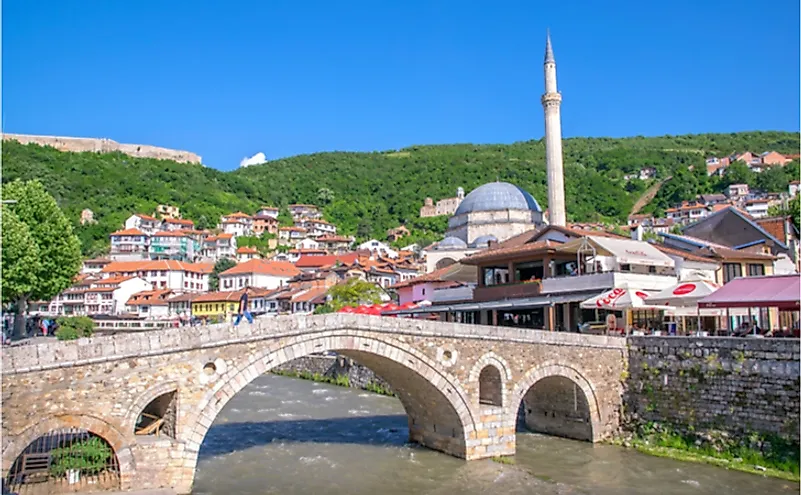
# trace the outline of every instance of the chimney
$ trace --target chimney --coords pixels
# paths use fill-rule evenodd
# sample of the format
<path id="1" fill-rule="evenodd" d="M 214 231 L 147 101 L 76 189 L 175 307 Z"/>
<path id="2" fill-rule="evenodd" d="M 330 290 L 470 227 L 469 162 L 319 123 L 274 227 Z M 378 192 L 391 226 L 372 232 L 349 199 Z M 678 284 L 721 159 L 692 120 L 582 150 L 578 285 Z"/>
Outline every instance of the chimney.
<path id="1" fill-rule="evenodd" d="M 643 239 L 643 228 L 641 224 L 636 224 L 636 226 L 632 226 L 631 231 L 631 239 L 638 241 L 642 241 Z"/>

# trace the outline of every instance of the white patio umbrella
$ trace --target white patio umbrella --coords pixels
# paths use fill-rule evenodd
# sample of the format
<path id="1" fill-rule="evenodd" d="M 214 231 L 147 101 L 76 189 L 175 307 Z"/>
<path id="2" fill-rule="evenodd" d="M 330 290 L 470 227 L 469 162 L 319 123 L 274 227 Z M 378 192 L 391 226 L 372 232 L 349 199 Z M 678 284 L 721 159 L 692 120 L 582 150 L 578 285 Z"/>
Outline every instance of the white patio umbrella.
<path id="1" fill-rule="evenodd" d="M 580 307 L 584 309 L 600 309 L 620 311 L 628 309 L 657 309 L 662 310 L 671 308 L 651 304 L 651 295 L 644 291 L 625 288 L 615 288 L 604 293 L 581 302 Z"/>
<path id="2" fill-rule="evenodd" d="M 649 303 L 658 304 L 675 307 L 666 313 L 669 315 L 682 317 L 682 329 L 684 326 L 684 318 L 687 316 L 693 316 L 697 318 L 697 329 L 700 333 L 701 327 L 700 316 L 721 316 L 722 311 L 717 309 L 706 309 L 702 311 L 698 307 L 698 301 L 702 298 L 717 291 L 721 286 L 711 281 L 698 278 L 700 279 L 681 282 L 658 293 L 649 298 Z"/>

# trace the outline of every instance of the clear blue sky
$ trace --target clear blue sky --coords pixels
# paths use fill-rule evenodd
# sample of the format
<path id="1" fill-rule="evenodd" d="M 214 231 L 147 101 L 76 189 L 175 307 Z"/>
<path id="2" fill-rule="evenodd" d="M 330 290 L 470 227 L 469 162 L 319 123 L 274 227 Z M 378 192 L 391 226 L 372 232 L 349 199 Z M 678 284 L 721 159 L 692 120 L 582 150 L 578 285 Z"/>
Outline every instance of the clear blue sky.
<path id="1" fill-rule="evenodd" d="M 460 142 L 506 143 L 542 137 L 544 124 L 539 99 L 543 91 L 542 61 L 546 26 L 551 28 L 562 100 L 564 136 L 629 136 L 753 130 L 799 130 L 799 0 L 553 1 L 535 1 L 306 1 L 2 0 L 2 62 L 3 130 L 7 132 L 112 138 L 120 142 L 151 144 L 193 151 L 203 156 L 205 164 L 225 170 L 237 167 L 240 160 L 261 150 L 269 159 L 326 150 L 387 150 L 411 145 Z"/>

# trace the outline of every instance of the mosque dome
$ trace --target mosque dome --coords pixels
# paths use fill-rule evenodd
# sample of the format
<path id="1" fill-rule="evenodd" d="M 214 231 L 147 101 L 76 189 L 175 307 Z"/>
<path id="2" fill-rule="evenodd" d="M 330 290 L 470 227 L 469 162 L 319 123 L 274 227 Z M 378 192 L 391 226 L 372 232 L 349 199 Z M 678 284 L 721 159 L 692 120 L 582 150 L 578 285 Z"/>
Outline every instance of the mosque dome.
<path id="1" fill-rule="evenodd" d="M 496 242 L 499 240 L 493 235 L 485 235 L 477 238 L 472 242 L 472 247 L 484 247 L 488 246 L 490 242 Z"/>
<path id="2" fill-rule="evenodd" d="M 447 237 L 437 244 L 436 248 L 437 250 L 454 249 L 463 249 L 467 248 L 467 244 L 462 240 L 458 238 L 454 237 Z"/>
<path id="3" fill-rule="evenodd" d="M 470 192 L 460 204 L 454 215 L 456 216 L 469 213 L 483 211 L 499 211 L 511 209 L 516 210 L 527 210 L 543 212 L 535 198 L 519 186 L 504 182 L 493 182 L 482 185 Z"/>

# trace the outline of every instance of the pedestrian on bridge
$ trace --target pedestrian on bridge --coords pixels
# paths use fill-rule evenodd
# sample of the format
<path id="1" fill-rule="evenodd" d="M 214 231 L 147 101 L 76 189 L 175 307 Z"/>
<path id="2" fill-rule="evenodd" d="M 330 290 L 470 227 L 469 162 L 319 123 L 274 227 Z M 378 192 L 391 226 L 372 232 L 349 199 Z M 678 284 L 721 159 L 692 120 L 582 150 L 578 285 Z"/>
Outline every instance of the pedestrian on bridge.
<path id="1" fill-rule="evenodd" d="M 248 287 L 245 288 L 239 300 L 239 304 L 238 313 L 234 322 L 234 326 L 237 326 L 241 321 L 243 314 L 250 324 L 254 323 L 253 322 L 253 318 L 251 314 L 248 309 Z"/>

